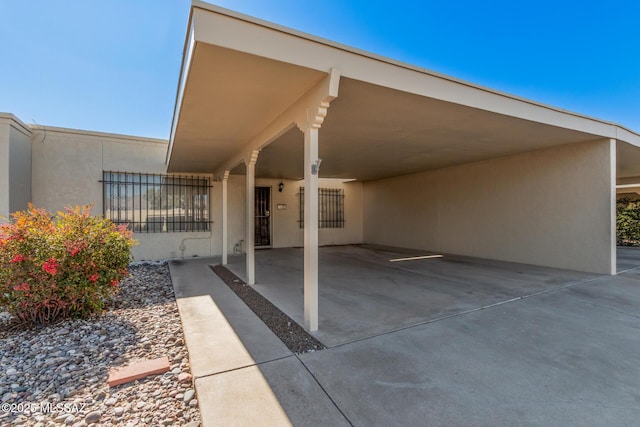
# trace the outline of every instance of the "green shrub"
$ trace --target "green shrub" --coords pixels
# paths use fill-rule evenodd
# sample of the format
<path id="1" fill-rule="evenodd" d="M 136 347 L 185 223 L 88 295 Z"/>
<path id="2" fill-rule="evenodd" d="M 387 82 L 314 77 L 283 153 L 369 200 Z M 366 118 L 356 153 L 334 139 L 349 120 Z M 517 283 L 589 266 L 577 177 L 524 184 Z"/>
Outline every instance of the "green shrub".
<path id="1" fill-rule="evenodd" d="M 23 322 L 29 324 L 47 324 L 66 317 L 86 317 L 102 311 L 106 299 L 119 291 L 119 283 L 128 273 L 127 269 L 131 259 L 132 234 L 124 225 L 116 226 L 107 219 L 90 215 L 90 206 L 68 208 L 54 216 L 29 204 L 29 210 L 12 214 L 13 222 L 0 225 L 0 308 L 7 311 Z"/>
<path id="2" fill-rule="evenodd" d="M 632 201 L 628 198 L 625 198 L 617 200 L 617 215 L 616 224 L 617 244 L 625 246 L 636 246 L 640 245 L 640 202 L 636 201 Z"/>

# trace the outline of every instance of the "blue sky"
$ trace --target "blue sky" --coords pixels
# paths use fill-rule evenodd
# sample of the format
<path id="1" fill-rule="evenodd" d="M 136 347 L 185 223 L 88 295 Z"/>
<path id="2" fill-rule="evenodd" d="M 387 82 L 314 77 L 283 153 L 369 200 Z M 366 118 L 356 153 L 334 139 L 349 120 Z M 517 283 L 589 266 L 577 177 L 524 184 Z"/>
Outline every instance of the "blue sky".
<path id="1" fill-rule="evenodd" d="M 461 0 L 370 2 L 350 0 L 311 2 L 296 0 L 219 0 L 218 5 L 385 56 L 543 103 L 617 123 L 640 133 L 640 0 L 581 1 L 543 0 L 520 1 L 487 0 L 482 2 Z M 23 122 L 163 138 L 169 135 L 190 3 L 186 0 L 34 0 L 28 1 L 0 0 L 0 39 L 3 43 L 0 61 L 0 111 L 14 113 Z"/>

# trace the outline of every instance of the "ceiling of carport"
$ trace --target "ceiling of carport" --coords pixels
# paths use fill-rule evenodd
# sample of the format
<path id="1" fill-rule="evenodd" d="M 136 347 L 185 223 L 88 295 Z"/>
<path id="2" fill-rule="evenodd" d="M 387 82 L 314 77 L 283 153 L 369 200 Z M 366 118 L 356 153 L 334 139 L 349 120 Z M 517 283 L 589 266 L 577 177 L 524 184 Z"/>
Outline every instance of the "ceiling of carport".
<path id="1" fill-rule="evenodd" d="M 630 144 L 620 141 L 616 144 L 617 150 L 616 156 L 617 162 L 617 178 L 640 177 L 640 148 Z"/>
<path id="2" fill-rule="evenodd" d="M 325 73 L 205 43 L 197 43 L 192 58 L 186 81 L 179 119 L 175 133 L 169 166 L 169 172 L 187 171 L 192 172 L 211 173 L 262 130 L 295 101 L 324 77 Z"/>
<path id="3" fill-rule="evenodd" d="M 319 132 L 319 155 L 323 160 L 320 171 L 321 177 L 344 178 L 355 178 L 359 180 L 373 180 L 492 158 L 552 146 L 594 140 L 600 138 L 589 134 L 516 118 L 407 93 L 343 77 L 340 82 L 339 97 L 331 103 L 326 119 Z M 261 151 L 256 167 L 256 175 L 261 177 L 303 179 L 303 133 L 294 127 Z"/>

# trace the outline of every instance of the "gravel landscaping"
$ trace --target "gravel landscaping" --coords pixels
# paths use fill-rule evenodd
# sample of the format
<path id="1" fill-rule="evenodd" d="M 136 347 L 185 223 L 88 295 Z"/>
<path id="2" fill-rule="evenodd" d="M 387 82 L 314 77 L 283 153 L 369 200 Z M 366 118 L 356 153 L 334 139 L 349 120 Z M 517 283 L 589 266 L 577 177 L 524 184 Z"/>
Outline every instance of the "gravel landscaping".
<path id="1" fill-rule="evenodd" d="M 210 267 L 230 288 L 265 324 L 291 351 L 299 354 L 314 351 L 326 349 L 326 347 L 283 312 L 259 293 L 240 279 L 225 267 L 221 265 L 217 265 Z"/>
<path id="2" fill-rule="evenodd" d="M 6 313 L 0 317 L 0 425 L 19 425 L 38 426 L 59 425 L 144 426 L 181 425 L 198 426 L 200 421 L 197 397 L 194 392 L 188 358 L 168 268 L 166 263 L 143 263 L 130 266 L 130 276 L 122 282 L 122 290 L 109 305 L 103 316 L 87 320 L 64 321 L 54 325 L 27 330 L 12 323 Z M 124 366 L 145 359 L 154 359 L 167 356 L 171 364 L 169 372 L 110 388 L 106 385 L 109 368 Z"/>

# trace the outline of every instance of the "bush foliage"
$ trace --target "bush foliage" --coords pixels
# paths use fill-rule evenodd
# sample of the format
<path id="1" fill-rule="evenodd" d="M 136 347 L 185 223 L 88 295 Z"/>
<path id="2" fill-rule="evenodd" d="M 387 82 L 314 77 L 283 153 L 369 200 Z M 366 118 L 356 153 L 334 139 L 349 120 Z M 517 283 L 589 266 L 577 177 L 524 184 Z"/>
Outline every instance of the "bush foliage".
<path id="1" fill-rule="evenodd" d="M 28 211 L 14 213 L 12 223 L 0 224 L 0 308 L 7 311 L 23 322 L 29 324 L 47 324 L 66 317 L 87 317 L 102 310 L 106 299 L 119 291 L 119 283 L 128 273 L 127 269 L 131 259 L 132 234 L 124 225 L 117 226 L 107 219 L 91 215 L 89 206 L 64 209 L 55 216 L 29 205 Z"/>
<path id="2" fill-rule="evenodd" d="M 640 201 L 632 201 L 628 198 L 623 198 L 618 200 L 617 201 L 617 217 L 616 224 L 617 244 L 624 246 L 640 246 Z"/>

